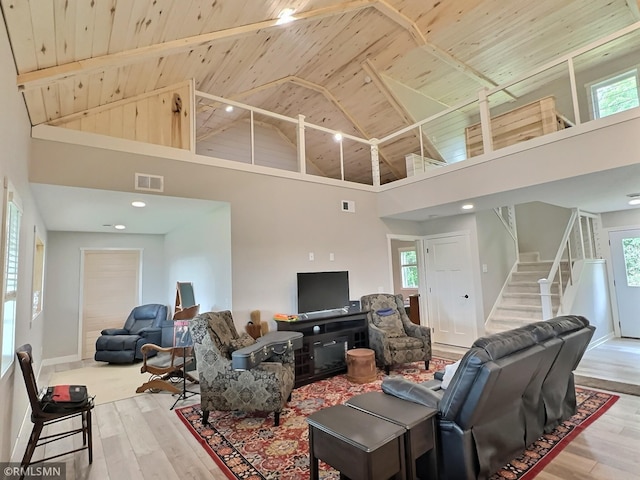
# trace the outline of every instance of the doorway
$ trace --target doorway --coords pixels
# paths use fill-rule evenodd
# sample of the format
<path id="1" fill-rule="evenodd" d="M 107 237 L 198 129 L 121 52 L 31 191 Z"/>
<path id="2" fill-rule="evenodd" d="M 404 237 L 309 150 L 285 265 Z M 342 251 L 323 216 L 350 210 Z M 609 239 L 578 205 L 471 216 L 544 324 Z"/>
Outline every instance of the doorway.
<path id="1" fill-rule="evenodd" d="M 425 239 L 426 279 L 427 304 L 429 315 L 429 323 L 432 328 L 432 341 L 439 343 L 463 347 L 470 347 L 477 337 L 477 324 L 471 261 L 470 239 L 468 233 L 453 233 Z"/>
<path id="2" fill-rule="evenodd" d="M 422 237 L 390 234 L 388 237 L 389 261 L 392 291 L 395 294 L 402 294 L 407 314 L 412 323 L 419 325 L 428 325 L 424 301 L 424 280 L 425 276 L 424 267 Z"/>
<path id="3" fill-rule="evenodd" d="M 620 332 L 621 337 L 640 339 L 640 229 L 632 229 L 630 230 L 610 231 L 609 236 L 613 273 L 617 302 Z"/>
<path id="4" fill-rule="evenodd" d="M 95 250 L 82 250 L 81 269 L 82 286 L 81 303 L 81 317 L 79 333 L 79 349 L 82 359 L 93 358 L 95 351 L 95 342 L 104 328 L 121 328 L 133 308 L 140 304 L 141 258 L 141 251 L 136 249 L 126 250 L 117 249 Z"/>

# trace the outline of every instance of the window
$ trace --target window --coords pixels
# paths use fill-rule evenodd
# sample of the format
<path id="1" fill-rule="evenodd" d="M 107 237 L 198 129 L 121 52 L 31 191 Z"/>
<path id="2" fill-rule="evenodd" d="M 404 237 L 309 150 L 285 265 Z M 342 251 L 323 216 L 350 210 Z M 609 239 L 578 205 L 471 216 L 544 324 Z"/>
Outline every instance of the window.
<path id="1" fill-rule="evenodd" d="M 0 330 L 0 335 L 2 342 L 2 355 L 0 365 L 0 377 L 4 375 L 13 363 L 15 343 L 16 307 L 18 280 L 19 240 L 21 212 L 19 199 L 10 182 L 5 181 L 5 197 L 3 217 L 4 233 L 2 246 L 3 272 L 2 328 Z"/>
<path id="2" fill-rule="evenodd" d="M 627 282 L 627 287 L 640 287 L 640 237 L 634 237 L 622 239 L 623 254 L 625 263 Z"/>
<path id="3" fill-rule="evenodd" d="M 399 250 L 402 282 L 402 288 L 406 289 L 413 288 L 418 288 L 418 279 L 417 256 L 416 248 L 404 248 Z"/>
<path id="4" fill-rule="evenodd" d="M 638 68 L 633 70 L 620 74 L 614 76 L 590 85 L 590 93 L 592 108 L 593 118 L 601 118 L 626 110 L 640 106 L 639 80 L 638 77 Z"/>
<path id="5" fill-rule="evenodd" d="M 37 229 L 34 226 L 34 257 L 32 281 L 32 319 L 36 317 L 42 311 L 43 299 L 44 277 L 44 264 L 45 246 L 38 233 Z"/>

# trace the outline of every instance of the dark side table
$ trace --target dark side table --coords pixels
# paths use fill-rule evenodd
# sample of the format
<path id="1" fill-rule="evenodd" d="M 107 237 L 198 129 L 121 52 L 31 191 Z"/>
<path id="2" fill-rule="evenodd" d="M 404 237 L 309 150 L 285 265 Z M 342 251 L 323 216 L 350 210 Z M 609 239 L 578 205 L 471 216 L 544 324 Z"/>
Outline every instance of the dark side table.
<path id="1" fill-rule="evenodd" d="M 352 480 L 371 480 L 406 479 L 404 435 L 405 428 L 354 408 L 343 405 L 337 405 L 317 411 L 308 417 L 309 433 L 310 479 L 319 480 L 318 460 L 322 460 L 340 472 L 342 478 L 346 477 Z"/>
<path id="2" fill-rule="evenodd" d="M 420 478 L 438 479 L 437 465 L 436 432 L 435 423 L 437 410 L 380 392 L 368 392 L 351 398 L 345 403 L 350 407 L 393 423 L 402 427 L 405 431 L 405 443 L 407 478 L 411 479 Z M 415 461 L 424 455 L 420 462 L 419 472 Z"/>

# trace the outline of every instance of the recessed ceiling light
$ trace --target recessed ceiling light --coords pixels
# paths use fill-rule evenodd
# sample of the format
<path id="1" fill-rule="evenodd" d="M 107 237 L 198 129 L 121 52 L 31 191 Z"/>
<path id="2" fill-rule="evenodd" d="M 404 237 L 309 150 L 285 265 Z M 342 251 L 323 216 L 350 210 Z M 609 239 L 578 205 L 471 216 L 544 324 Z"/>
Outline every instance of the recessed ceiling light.
<path id="1" fill-rule="evenodd" d="M 280 25 L 285 24 L 291 22 L 296 19 L 293 16 L 293 15 L 295 11 L 293 8 L 284 8 L 278 15 L 278 19 L 276 23 L 278 25 Z"/>
<path id="2" fill-rule="evenodd" d="M 469 210 L 474 208 L 474 205 L 472 204 L 465 204 L 460 207 L 464 210 Z"/>
<path id="3" fill-rule="evenodd" d="M 627 203 L 630 205 L 640 205 L 640 198 L 634 198 Z"/>
<path id="4" fill-rule="evenodd" d="M 225 111 L 229 113 L 233 111 L 234 109 L 234 107 L 230 105 L 228 105 L 225 107 Z"/>
<path id="5" fill-rule="evenodd" d="M 338 142 L 342 141 L 343 137 L 344 136 L 340 133 L 336 133 L 335 135 L 334 133 L 334 139 L 337 143 Z"/>
<path id="6" fill-rule="evenodd" d="M 121 224 L 118 224 L 114 225 L 114 228 L 118 230 L 122 230 L 126 229 L 126 226 Z"/>
<path id="7" fill-rule="evenodd" d="M 146 206 L 146 203 L 143 201 L 134 201 L 130 204 L 134 207 L 138 208 L 142 208 Z"/>

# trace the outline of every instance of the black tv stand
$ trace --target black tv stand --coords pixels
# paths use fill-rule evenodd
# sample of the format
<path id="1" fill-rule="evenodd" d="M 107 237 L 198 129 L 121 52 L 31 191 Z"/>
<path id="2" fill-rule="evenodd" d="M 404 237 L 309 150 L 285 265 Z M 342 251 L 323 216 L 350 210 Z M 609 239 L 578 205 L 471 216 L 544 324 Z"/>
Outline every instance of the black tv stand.
<path id="1" fill-rule="evenodd" d="M 295 331 L 303 333 L 303 347 L 295 351 L 295 388 L 322 379 L 346 372 L 345 356 L 343 350 L 357 348 L 368 348 L 369 342 L 367 320 L 367 312 L 351 312 L 339 314 L 332 314 L 316 318 L 299 319 L 294 321 L 276 320 L 278 331 Z"/>

